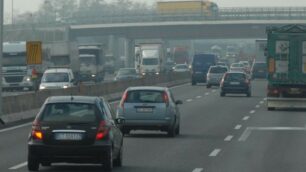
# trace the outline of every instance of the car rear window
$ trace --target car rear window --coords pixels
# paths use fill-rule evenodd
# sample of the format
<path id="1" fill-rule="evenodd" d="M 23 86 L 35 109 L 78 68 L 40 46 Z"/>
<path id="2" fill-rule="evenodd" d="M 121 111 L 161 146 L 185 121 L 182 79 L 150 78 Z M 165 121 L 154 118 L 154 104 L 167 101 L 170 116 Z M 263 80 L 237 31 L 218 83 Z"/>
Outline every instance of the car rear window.
<path id="1" fill-rule="evenodd" d="M 85 122 L 83 123 L 89 122 L 93 122 L 97 121 L 99 113 L 100 114 L 101 113 L 96 106 L 96 105 L 92 104 L 78 103 L 54 103 L 50 104 L 47 104 L 43 112 L 40 117 L 40 121 L 47 122 Z"/>
<path id="2" fill-rule="evenodd" d="M 230 73 L 225 75 L 225 80 L 228 81 L 242 81 L 246 79 L 246 75 L 242 73 Z"/>
<path id="3" fill-rule="evenodd" d="M 129 91 L 127 95 L 126 103 L 164 103 L 163 94 L 165 92 L 160 91 L 142 90 L 138 90 L 136 91 Z"/>
<path id="4" fill-rule="evenodd" d="M 227 68 L 221 67 L 213 67 L 212 69 L 211 67 L 210 73 L 226 73 L 227 72 Z"/>

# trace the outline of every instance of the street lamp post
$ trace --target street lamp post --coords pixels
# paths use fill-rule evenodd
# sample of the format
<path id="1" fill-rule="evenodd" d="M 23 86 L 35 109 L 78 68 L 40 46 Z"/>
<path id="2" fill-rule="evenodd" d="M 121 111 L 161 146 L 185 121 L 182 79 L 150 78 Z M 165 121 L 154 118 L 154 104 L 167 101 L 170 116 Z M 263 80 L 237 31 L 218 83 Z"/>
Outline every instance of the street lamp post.
<path id="1" fill-rule="evenodd" d="M 2 99 L 2 80 L 3 76 L 2 71 L 2 66 L 3 50 L 3 17 L 4 9 L 3 11 L 4 7 L 3 9 L 4 0 L 0 0 L 0 122 L 3 123 L 4 123 L 1 117 L 3 116 Z"/>
<path id="2" fill-rule="evenodd" d="M 11 7 L 11 21 L 13 25 L 14 23 L 14 0 L 10 0 L 12 1 L 11 4 L 12 2 Z"/>

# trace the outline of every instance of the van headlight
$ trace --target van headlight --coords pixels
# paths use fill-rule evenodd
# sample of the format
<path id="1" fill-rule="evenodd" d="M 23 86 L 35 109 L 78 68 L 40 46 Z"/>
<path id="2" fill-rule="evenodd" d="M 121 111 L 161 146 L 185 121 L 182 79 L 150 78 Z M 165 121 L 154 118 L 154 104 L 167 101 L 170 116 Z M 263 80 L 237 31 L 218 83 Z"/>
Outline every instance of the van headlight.
<path id="1" fill-rule="evenodd" d="M 41 85 L 39 88 L 41 90 L 47 89 L 46 88 L 46 87 Z"/>
<path id="2" fill-rule="evenodd" d="M 63 88 L 66 89 L 70 86 L 67 85 L 64 85 Z"/>
<path id="3" fill-rule="evenodd" d="M 31 77 L 29 76 L 25 76 L 24 79 L 25 82 L 30 82 L 31 81 Z"/>

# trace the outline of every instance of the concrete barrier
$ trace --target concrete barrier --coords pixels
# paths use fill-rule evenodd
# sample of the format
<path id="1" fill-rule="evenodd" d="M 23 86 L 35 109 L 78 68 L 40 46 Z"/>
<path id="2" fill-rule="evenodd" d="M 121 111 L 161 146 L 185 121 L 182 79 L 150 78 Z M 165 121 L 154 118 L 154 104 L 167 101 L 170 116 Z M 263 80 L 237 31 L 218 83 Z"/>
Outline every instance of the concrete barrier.
<path id="1" fill-rule="evenodd" d="M 36 93 L 32 93 L 14 96 L 3 97 L 3 114 L 7 115 L 40 108 L 46 99 L 51 96 L 68 95 L 76 95 L 99 96 L 104 96 L 109 95 L 120 92 L 131 86 L 147 86 L 154 85 L 162 83 L 174 83 L 177 81 L 181 81 L 190 78 L 189 74 L 185 73 L 172 73 L 174 74 L 147 77 L 141 79 L 116 82 L 106 83 L 99 84 L 86 86 L 82 85 L 75 87 L 67 89 L 50 90 L 46 90 L 40 91 Z"/>

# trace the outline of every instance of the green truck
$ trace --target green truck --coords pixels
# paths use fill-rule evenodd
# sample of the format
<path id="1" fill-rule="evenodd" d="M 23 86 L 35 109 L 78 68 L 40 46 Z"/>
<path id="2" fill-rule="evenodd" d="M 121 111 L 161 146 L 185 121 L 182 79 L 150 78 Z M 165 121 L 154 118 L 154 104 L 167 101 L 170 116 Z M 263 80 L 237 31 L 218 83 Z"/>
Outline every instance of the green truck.
<path id="1" fill-rule="evenodd" d="M 268 77 L 267 100 L 267 106 L 268 110 L 274 110 L 277 108 L 306 108 L 306 25 L 288 25 L 280 27 L 269 27 L 266 29 L 268 38 L 267 43 L 267 49 L 266 53 L 268 68 Z"/>

